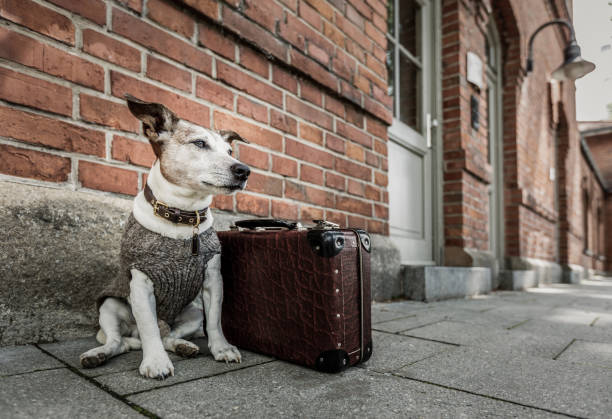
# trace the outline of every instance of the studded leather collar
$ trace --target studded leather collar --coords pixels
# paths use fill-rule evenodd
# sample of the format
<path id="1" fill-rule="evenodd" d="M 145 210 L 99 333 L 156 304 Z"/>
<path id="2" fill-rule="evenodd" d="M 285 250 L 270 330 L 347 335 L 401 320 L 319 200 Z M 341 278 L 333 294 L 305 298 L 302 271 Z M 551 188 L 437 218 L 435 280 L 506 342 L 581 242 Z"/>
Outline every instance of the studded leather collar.
<path id="1" fill-rule="evenodd" d="M 154 214 L 171 222 L 179 224 L 184 224 L 193 226 L 197 226 L 206 220 L 206 214 L 209 208 L 207 207 L 201 210 L 195 211 L 187 211 L 172 207 L 169 206 L 163 202 L 156 199 L 148 184 L 144 188 L 144 195 L 146 199 L 153 207 Z"/>

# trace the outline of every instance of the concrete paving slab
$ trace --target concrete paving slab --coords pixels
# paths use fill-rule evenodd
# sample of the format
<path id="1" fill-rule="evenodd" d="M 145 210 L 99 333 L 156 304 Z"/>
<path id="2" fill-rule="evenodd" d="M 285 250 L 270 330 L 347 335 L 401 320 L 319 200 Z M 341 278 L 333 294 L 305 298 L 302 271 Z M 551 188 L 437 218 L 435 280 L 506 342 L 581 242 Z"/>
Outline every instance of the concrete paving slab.
<path id="1" fill-rule="evenodd" d="M 372 308 L 377 309 L 384 311 L 396 312 L 403 313 L 411 313 L 416 310 L 425 309 L 432 307 L 432 304 L 428 303 L 406 300 L 408 301 L 401 301 L 386 303 L 373 303 Z"/>
<path id="2" fill-rule="evenodd" d="M 612 343 L 588 342 L 590 341 L 575 340 L 557 359 L 557 360 L 574 363 L 582 363 L 612 369 Z M 611 376 L 612 378 L 612 371 L 610 371 Z"/>
<path id="3" fill-rule="evenodd" d="M 13 419 L 26 418 L 143 418 L 140 414 L 123 402 L 116 399 L 67 369 L 64 368 L 0 378 L 0 417 Z"/>
<path id="4" fill-rule="evenodd" d="M 199 378 L 208 377 L 237 370 L 272 361 L 272 358 L 243 350 L 241 350 L 242 358 L 242 363 L 227 363 L 215 361 L 211 356 L 206 356 L 200 355 L 195 358 L 181 360 L 173 362 L 175 369 L 175 375 L 162 381 L 143 378 L 139 373 L 137 369 L 118 373 L 99 376 L 94 379 L 100 383 L 117 393 L 122 395 L 134 393 L 184 382 Z"/>
<path id="5" fill-rule="evenodd" d="M 15 346 L 0 348 L 0 376 L 19 374 L 39 370 L 63 367 L 61 363 L 44 353 L 34 346 L 28 345 Z"/>
<path id="6" fill-rule="evenodd" d="M 419 310 L 419 311 L 398 319 L 373 324 L 373 329 L 381 331 L 395 333 L 409 330 L 414 328 L 448 319 L 448 314 L 437 312 L 434 310 Z"/>
<path id="7" fill-rule="evenodd" d="M 378 309 L 373 307 L 371 312 L 372 320 L 372 324 L 374 324 L 391 320 L 399 319 L 407 317 L 414 316 L 414 314 L 405 313 L 393 311 L 389 311 Z"/>
<path id="8" fill-rule="evenodd" d="M 86 369 L 82 367 L 79 360 L 79 356 L 84 352 L 100 345 L 93 337 L 85 338 L 40 345 L 40 347 L 72 366 L 78 369 L 85 375 L 92 377 L 137 369 L 142 361 L 142 351 L 133 351 L 119 355 L 111 359 L 101 366 L 91 369 Z M 208 351 L 205 339 L 193 340 L 200 348 L 204 353 L 208 353 Z M 172 353 L 169 353 L 170 358 L 173 362 L 182 359 L 182 358 Z"/>
<path id="9" fill-rule="evenodd" d="M 534 356 L 551 359 L 560 353 L 572 340 L 565 337 L 549 336 L 542 336 L 535 334 L 518 332 L 514 329 L 508 330 L 503 328 L 482 324 L 470 324 L 452 321 L 442 321 L 435 324 L 418 328 L 402 333 L 404 335 L 442 341 L 464 346 L 475 346 L 494 353 L 517 356 Z"/>
<path id="10" fill-rule="evenodd" d="M 392 372 L 400 368 L 419 361 L 438 353 L 456 348 L 456 346 L 419 339 L 393 334 L 379 332 L 373 331 L 373 342 L 374 348 L 371 359 L 360 366 L 366 369 L 383 373 Z"/>
<path id="11" fill-rule="evenodd" d="M 582 417 L 607 417 L 612 410 L 612 382 L 609 370 L 526 356 L 519 357 L 497 353 L 474 347 L 464 347 L 454 351 L 444 352 L 400 370 L 396 374 L 406 377 L 413 378 L 515 402 Z"/>
<path id="12" fill-rule="evenodd" d="M 198 380 L 128 397 L 134 402 L 163 417 L 196 417 L 200 416 L 264 418 L 280 416 L 318 418 L 343 417 L 378 417 L 385 418 L 428 417 L 485 417 L 489 416 L 524 417 L 548 417 L 553 415 L 541 411 L 387 375 L 369 372 L 358 368 L 352 368 L 341 374 L 325 374 L 281 362 L 270 363 L 207 379 Z"/>
<path id="13" fill-rule="evenodd" d="M 598 327 L 596 322 L 594 326 L 579 324 L 572 322 L 551 321 L 543 319 L 534 319 L 515 327 L 515 330 L 526 333 L 539 334 L 542 336 L 560 336 L 572 339 L 578 339 L 599 342 L 612 342 L 612 328 L 602 327 Z"/>

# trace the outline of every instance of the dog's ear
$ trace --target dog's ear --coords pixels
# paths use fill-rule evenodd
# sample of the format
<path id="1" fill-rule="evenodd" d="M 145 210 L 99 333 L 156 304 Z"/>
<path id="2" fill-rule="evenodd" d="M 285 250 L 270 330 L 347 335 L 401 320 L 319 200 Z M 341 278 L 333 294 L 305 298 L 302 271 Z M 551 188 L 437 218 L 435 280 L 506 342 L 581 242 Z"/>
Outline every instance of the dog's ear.
<path id="1" fill-rule="evenodd" d="M 248 144 L 249 142 L 244 138 L 234 131 L 228 130 L 219 130 L 218 132 L 222 137 L 225 141 L 231 144 L 234 141 L 240 141 Z"/>
<path id="2" fill-rule="evenodd" d="M 128 107 L 133 115 L 139 119 L 144 123 L 144 134 L 151 140 L 156 140 L 161 132 L 168 131 L 172 131 L 179 119 L 173 112 L 162 104 L 145 102 L 138 99 L 126 93 L 125 97 Z"/>

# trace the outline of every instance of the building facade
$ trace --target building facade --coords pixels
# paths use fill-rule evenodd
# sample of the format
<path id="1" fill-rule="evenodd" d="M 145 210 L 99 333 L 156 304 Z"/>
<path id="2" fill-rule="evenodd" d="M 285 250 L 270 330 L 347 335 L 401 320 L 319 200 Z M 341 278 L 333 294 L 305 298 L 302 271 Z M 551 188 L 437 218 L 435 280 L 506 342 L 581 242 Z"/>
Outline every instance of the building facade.
<path id="1" fill-rule="evenodd" d="M 604 271 L 612 247 L 605 243 L 590 266 L 585 259 L 586 224 L 582 222 L 584 177 L 594 186 L 592 165 L 585 164 L 575 115 L 573 82 L 551 82 L 550 73 L 561 63 L 567 35 L 563 28 L 548 28 L 535 42 L 535 71 L 527 75 L 524 66 L 528 38 L 540 24 L 556 18 L 571 18 L 564 0 L 531 1 L 529 8 L 517 0 L 7 0 L 0 3 L 0 170 L 1 212 L 10 222 L 1 280 L 8 284 L 0 294 L 0 323 L 16 325 L 25 314 L 24 332 L 0 337 L 2 343 L 48 339 L 75 333 L 93 323 L 92 297 L 106 278 L 116 272 L 117 242 L 133 196 L 143 188 L 154 156 L 138 122 L 127 109 L 122 96 L 129 93 L 144 100 L 164 103 L 182 118 L 212 129 L 234 129 L 251 143 L 235 145 L 235 155 L 253 169 L 246 191 L 214 198 L 217 227 L 226 228 L 233 219 L 254 216 L 303 220 L 325 219 L 342 225 L 367 229 L 373 236 L 373 298 L 413 297 L 414 283 L 435 276 L 444 281 L 478 282 L 482 290 L 517 286 L 527 274 L 532 284 L 573 280 L 584 274 L 584 267 Z M 604 210 L 588 227 L 602 232 L 611 204 L 605 189 L 590 193 Z M 35 299 L 45 306 L 45 318 L 26 302 Z M 77 318 L 80 326 L 73 329 L 64 326 Z M 24 288 L 24 278 L 38 286 Z"/>

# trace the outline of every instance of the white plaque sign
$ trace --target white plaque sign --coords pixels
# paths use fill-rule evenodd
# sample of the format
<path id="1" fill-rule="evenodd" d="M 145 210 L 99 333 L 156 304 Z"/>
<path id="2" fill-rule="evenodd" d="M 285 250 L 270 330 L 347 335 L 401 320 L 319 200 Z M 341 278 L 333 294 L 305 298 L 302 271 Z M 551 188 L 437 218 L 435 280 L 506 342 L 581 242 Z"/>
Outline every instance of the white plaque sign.
<path id="1" fill-rule="evenodd" d="M 468 82 L 472 83 L 480 88 L 484 87 L 483 86 L 483 63 L 479 56 L 472 52 L 467 52 L 467 78 Z"/>

